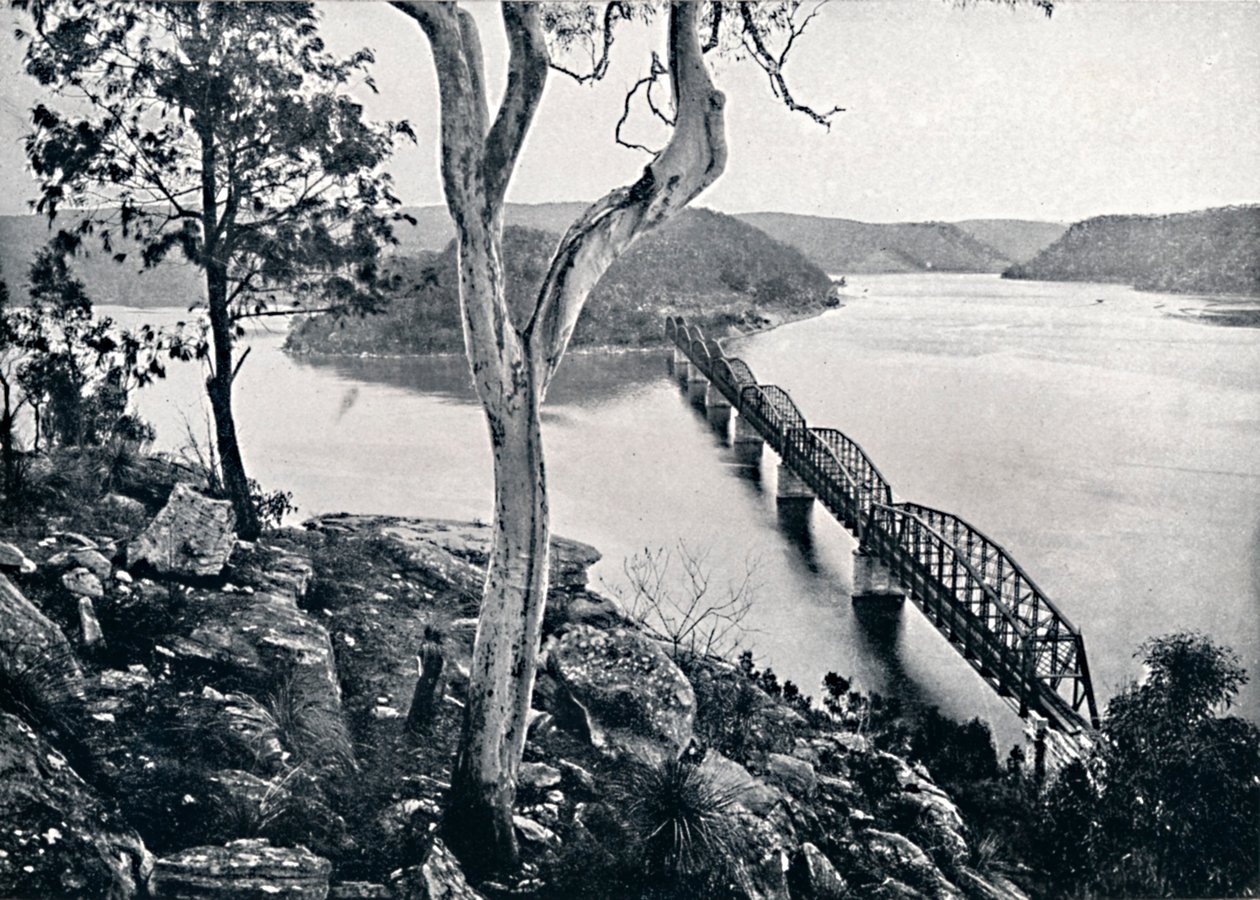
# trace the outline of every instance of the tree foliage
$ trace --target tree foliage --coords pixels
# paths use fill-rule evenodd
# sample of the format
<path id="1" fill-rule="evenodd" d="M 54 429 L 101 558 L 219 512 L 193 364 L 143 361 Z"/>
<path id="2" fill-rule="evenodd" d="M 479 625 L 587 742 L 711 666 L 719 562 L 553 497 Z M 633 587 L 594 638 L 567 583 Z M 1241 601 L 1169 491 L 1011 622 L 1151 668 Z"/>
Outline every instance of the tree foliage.
<path id="1" fill-rule="evenodd" d="M 1260 888 L 1260 730 L 1253 723 L 1226 713 L 1247 677 L 1236 654 L 1196 632 L 1172 634 L 1145 642 L 1138 651 L 1147 667 L 1147 678 L 1111 700 L 1097 749 L 1089 759 L 1066 769 L 1046 797 L 1042 864 L 1064 894 L 1076 890 L 1115 896 L 1232 896 Z"/>
<path id="2" fill-rule="evenodd" d="M 58 236 L 64 250 L 79 250 L 88 235 L 119 263 L 153 267 L 174 251 L 203 270 L 212 345 L 207 383 L 224 483 L 236 511 L 238 530 L 251 537 L 259 528 L 231 411 L 232 387 L 241 363 L 232 352 L 245 318 L 282 313 L 275 304 L 369 308 L 375 303 L 379 247 L 392 239 L 390 208 L 398 205 L 388 176 L 379 171 L 399 135 L 412 135 L 405 121 L 371 125 L 346 90 L 356 77 L 374 87 L 366 70 L 373 57 L 364 49 L 342 60 L 329 53 L 318 33 L 316 9 L 307 3 L 99 3 L 82 0 L 15 0 L 31 17 L 34 29 L 18 34 L 26 40 L 26 68 L 59 103 L 35 105 L 25 150 L 42 189 L 36 208 L 53 221 L 62 205 L 80 208 L 74 226 Z"/>

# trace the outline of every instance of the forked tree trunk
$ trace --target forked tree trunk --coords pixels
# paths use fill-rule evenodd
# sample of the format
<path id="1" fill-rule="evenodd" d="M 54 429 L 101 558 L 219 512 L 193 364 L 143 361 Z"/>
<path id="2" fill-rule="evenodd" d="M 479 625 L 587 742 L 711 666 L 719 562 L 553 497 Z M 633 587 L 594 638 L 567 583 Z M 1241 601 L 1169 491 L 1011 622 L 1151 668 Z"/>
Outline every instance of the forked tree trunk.
<path id="1" fill-rule="evenodd" d="M 505 96 L 492 124 L 485 99 L 483 62 L 476 25 L 469 14 L 447 3 L 398 2 L 393 4 L 420 23 L 432 48 L 440 88 L 443 187 L 458 237 L 461 309 L 467 355 L 489 427 L 494 459 L 495 495 L 494 537 L 475 643 L 463 732 L 446 815 L 447 836 L 469 870 L 477 874 L 515 869 L 517 854 L 512 815 L 548 586 L 549 526 L 539 409 L 590 290 L 612 263 L 642 235 L 684 207 L 721 174 L 725 163 L 723 98 L 710 81 L 697 34 L 698 4 L 673 3 L 669 19 L 669 52 L 676 118 L 673 137 L 634 185 L 614 190 L 587 210 L 562 239 L 528 320 L 515 320 L 505 295 L 501 252 L 502 214 L 506 189 L 544 87 L 549 62 L 538 6 L 527 3 L 502 3 L 502 15 L 511 51 Z"/>

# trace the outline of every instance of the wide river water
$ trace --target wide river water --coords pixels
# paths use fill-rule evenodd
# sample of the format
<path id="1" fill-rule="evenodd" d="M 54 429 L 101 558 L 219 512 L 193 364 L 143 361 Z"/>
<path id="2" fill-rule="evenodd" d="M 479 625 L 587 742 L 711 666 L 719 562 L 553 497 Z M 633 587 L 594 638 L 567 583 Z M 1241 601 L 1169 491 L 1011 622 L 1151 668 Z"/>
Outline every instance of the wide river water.
<path id="1" fill-rule="evenodd" d="M 760 381 L 788 389 L 812 425 L 840 428 L 862 444 L 901 497 L 955 512 L 1004 545 L 1084 634 L 1100 706 L 1140 672 L 1132 653 L 1144 638 L 1194 628 L 1236 648 L 1254 678 L 1260 672 L 1260 330 L 1218 327 L 1168 315 L 1211 299 L 1142 293 L 1121 286 L 1003 281 L 994 276 L 916 275 L 851 277 L 845 308 L 725 345 L 749 363 Z M 555 532 L 595 544 L 605 555 L 593 574 L 611 590 L 624 583 L 623 560 L 636 553 L 684 543 L 705 557 L 715 591 L 740 582 L 751 565 L 755 592 L 745 640 L 761 662 L 816 696 L 826 671 L 850 675 L 863 688 L 991 721 L 1004 744 L 1018 737 L 1018 720 L 911 605 L 894 617 L 857 615 L 850 602 L 852 538 L 817 504 L 806 521 L 778 515 L 774 498 L 777 458 L 767 449 L 759 467 L 745 467 L 669 376 L 663 352 L 569 355 L 543 410 Z M 238 422 L 250 474 L 268 487 L 291 490 L 302 516 L 338 510 L 486 519 L 492 507 L 488 440 L 463 359 L 292 358 L 281 352 L 282 333 L 256 334 L 237 389 Z M 141 412 L 158 426 L 160 447 L 186 446 L 188 424 L 206 441 L 198 367 L 172 365 L 170 379 L 137 395 Z M 103 310 L 125 321 L 170 319 L 170 311 Z M 1260 717 L 1260 691 L 1249 685 L 1239 709 L 1251 718 Z"/>

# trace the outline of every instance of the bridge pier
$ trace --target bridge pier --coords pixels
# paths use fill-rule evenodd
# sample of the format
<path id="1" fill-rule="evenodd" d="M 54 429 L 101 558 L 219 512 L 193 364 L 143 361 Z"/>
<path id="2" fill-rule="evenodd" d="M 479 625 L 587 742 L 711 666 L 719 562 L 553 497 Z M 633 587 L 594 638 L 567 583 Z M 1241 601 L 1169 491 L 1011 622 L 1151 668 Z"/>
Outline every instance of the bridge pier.
<path id="1" fill-rule="evenodd" d="M 689 371 L 687 381 L 688 400 L 696 406 L 705 406 L 707 391 L 709 385 L 708 381 L 697 366 L 689 364 Z"/>
<path id="2" fill-rule="evenodd" d="M 860 549 L 854 552 L 852 601 L 856 603 L 863 602 L 883 602 L 900 606 L 904 602 L 905 592 L 886 565 L 876 556 Z"/>
<path id="3" fill-rule="evenodd" d="M 680 369 L 688 364 L 688 360 L 685 354 L 679 347 L 675 346 L 672 351 L 672 355 L 670 359 L 670 371 L 676 374 L 679 373 Z"/>
<path id="4" fill-rule="evenodd" d="M 746 466 L 758 465 L 762 456 L 763 440 L 754 427 L 750 424 L 745 416 L 740 415 L 735 418 L 734 438 L 732 444 L 738 462 Z"/>
<path id="5" fill-rule="evenodd" d="M 712 410 L 723 408 L 727 410 L 731 410 L 731 404 L 721 390 L 710 381 L 707 385 L 704 401 L 706 408 Z"/>
<path id="6" fill-rule="evenodd" d="M 706 397 L 706 418 L 712 429 L 722 437 L 723 443 L 727 443 L 729 439 L 729 425 L 731 418 L 732 409 L 729 403 L 724 406 L 709 404 Z"/>
<path id="7" fill-rule="evenodd" d="M 813 500 L 815 495 L 812 490 L 797 473 L 784 463 L 780 462 L 778 468 L 777 491 L 776 496 L 778 501 L 797 501 L 808 502 Z"/>

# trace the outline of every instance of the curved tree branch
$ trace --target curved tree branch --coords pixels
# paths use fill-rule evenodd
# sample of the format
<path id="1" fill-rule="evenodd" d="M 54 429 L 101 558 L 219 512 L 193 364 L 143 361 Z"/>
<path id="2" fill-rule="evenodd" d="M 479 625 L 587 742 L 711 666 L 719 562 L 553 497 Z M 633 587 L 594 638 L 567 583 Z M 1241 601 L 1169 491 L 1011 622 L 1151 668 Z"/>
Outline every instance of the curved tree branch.
<path id="1" fill-rule="evenodd" d="M 724 95 L 714 87 L 706 66 L 698 34 L 699 4 L 676 2 L 671 5 L 668 48 L 676 121 L 672 138 L 635 184 L 614 190 L 590 207 L 563 237 L 541 290 L 537 307 L 525 333 L 540 395 L 544 393 L 555 373 L 589 292 L 616 258 L 644 234 L 680 210 L 718 178 L 725 166 Z"/>

